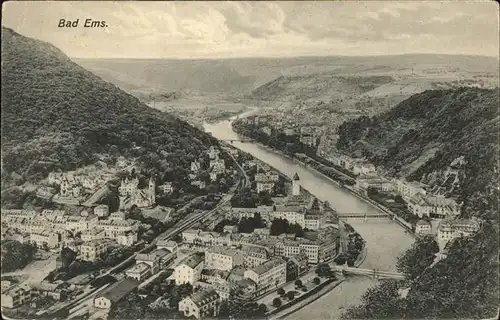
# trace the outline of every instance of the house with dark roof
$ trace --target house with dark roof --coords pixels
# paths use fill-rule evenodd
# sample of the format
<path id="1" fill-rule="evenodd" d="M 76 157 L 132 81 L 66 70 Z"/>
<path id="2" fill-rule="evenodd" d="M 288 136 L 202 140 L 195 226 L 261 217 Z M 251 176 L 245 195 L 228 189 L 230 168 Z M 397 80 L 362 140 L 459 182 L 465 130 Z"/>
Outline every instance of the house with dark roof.
<path id="1" fill-rule="evenodd" d="M 190 317 L 194 316 L 197 320 L 205 316 L 211 316 L 216 317 L 219 312 L 220 302 L 220 298 L 218 293 L 213 289 L 207 289 L 195 293 L 179 302 L 179 311 L 183 313 L 186 317 Z"/>
<path id="2" fill-rule="evenodd" d="M 114 303 L 116 303 L 133 291 L 139 284 L 139 282 L 135 280 L 125 278 L 104 290 L 104 291 L 98 294 L 94 299 L 94 306 L 97 308 L 106 309 L 110 309 Z"/>

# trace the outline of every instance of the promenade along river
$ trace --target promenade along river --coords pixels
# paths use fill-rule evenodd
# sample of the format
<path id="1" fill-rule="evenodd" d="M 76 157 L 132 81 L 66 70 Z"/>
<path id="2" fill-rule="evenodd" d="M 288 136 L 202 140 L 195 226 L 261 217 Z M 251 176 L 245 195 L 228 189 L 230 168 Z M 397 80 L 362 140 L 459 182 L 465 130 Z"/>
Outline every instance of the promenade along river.
<path id="1" fill-rule="evenodd" d="M 235 141 L 233 145 L 291 177 L 297 172 L 303 187 L 321 200 L 330 202 L 331 206 L 340 213 L 345 212 L 356 213 L 361 212 L 376 213 L 380 212 L 376 207 L 362 200 L 311 170 L 287 158 L 268 149 L 253 143 Z M 410 247 L 414 240 L 410 235 L 406 234 L 403 228 L 386 218 L 372 218 L 365 222 L 361 219 L 351 219 L 347 220 L 366 241 L 368 253 L 366 259 L 360 267 L 390 271 L 395 271 L 396 258 L 403 252 Z M 347 280 L 324 296 L 296 312 L 286 317 L 286 319 L 338 319 L 345 308 L 360 302 L 360 298 L 367 289 L 377 283 L 369 277 L 354 277 Z M 232 130 L 231 121 L 224 121 L 214 124 L 205 124 L 205 130 L 220 140 L 238 139 L 237 134 Z"/>

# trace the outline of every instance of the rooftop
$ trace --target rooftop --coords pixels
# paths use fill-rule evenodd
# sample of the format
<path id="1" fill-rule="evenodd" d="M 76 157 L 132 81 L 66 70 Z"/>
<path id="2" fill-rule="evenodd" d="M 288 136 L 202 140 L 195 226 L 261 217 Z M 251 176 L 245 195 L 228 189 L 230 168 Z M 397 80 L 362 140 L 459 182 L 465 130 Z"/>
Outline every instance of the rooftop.
<path id="1" fill-rule="evenodd" d="M 275 259 L 269 260 L 258 266 L 252 269 L 256 274 L 261 275 L 267 272 L 280 265 L 285 264 L 285 263 L 282 259 L 278 258 L 273 258 Z"/>
<path id="2" fill-rule="evenodd" d="M 213 289 L 207 289 L 195 293 L 189 298 L 199 307 L 203 306 L 214 301 L 215 300 L 219 299 L 219 294 Z"/>
<path id="3" fill-rule="evenodd" d="M 149 269 L 150 267 L 147 263 L 143 262 L 140 262 L 127 270 L 126 273 L 141 273 Z"/>
<path id="4" fill-rule="evenodd" d="M 137 281 L 130 279 L 125 278 L 105 290 L 97 295 L 96 298 L 105 297 L 113 302 L 117 302 L 135 289 L 139 284 Z"/>
<path id="5" fill-rule="evenodd" d="M 204 261 L 204 258 L 199 255 L 195 254 L 190 256 L 181 263 L 180 265 L 184 264 L 185 265 L 191 268 L 194 268 Z"/>

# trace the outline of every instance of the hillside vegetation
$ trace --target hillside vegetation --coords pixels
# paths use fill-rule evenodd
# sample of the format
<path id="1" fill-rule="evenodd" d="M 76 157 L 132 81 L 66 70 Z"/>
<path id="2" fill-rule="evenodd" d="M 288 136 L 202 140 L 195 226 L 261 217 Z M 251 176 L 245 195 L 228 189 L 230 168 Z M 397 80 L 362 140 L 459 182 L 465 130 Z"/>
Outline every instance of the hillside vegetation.
<path id="1" fill-rule="evenodd" d="M 337 76 L 334 71 L 327 73 L 321 73 L 308 75 L 294 76 L 282 76 L 255 89 L 252 93 L 253 98 L 264 100 L 289 100 L 317 98 L 326 98 L 332 96 L 337 96 L 341 94 L 346 98 L 361 94 L 367 92 L 387 83 L 390 83 L 394 80 L 389 76 Z"/>
<path id="2" fill-rule="evenodd" d="M 82 68 L 73 62 L 59 50 L 50 44 L 22 36 L 10 29 L 2 28 L 2 80 L 1 87 L 2 135 L 1 139 L 2 161 L 2 182 L 8 182 L 14 172 L 22 177 L 21 182 L 28 180 L 35 181 L 44 177 L 48 172 L 56 170 L 71 170 L 95 161 L 97 153 L 115 156 L 137 157 L 139 161 L 154 169 L 174 168 L 179 174 L 211 144 L 217 143 L 215 139 L 171 115 L 149 108 L 139 100 Z"/>
<path id="3" fill-rule="evenodd" d="M 498 139 L 500 132 L 498 90 L 491 90 L 473 88 L 427 91 L 413 96 L 386 113 L 371 118 L 363 117 L 340 125 L 337 147 L 347 153 L 365 156 L 371 161 L 397 176 L 405 176 L 410 180 L 427 182 L 438 173 L 445 171 L 453 160 L 463 156 L 465 161 L 460 183 L 449 196 L 455 197 L 462 203 L 461 216 L 466 218 L 477 217 L 482 221 L 482 229 L 475 237 L 458 239 L 451 244 L 448 257 L 431 268 L 425 269 L 416 282 L 410 283 L 391 283 L 376 287 L 365 294 L 363 304 L 347 311 L 346 318 L 366 319 L 385 318 L 427 319 L 462 318 L 474 319 L 494 317 L 498 310 L 498 253 L 499 191 L 498 154 L 500 146 Z M 399 299 L 397 289 L 411 285 L 406 299 Z M 415 251 L 406 254 L 405 261 L 423 260 Z M 403 260 L 398 267 L 401 271 L 411 268 L 412 263 L 407 264 Z"/>

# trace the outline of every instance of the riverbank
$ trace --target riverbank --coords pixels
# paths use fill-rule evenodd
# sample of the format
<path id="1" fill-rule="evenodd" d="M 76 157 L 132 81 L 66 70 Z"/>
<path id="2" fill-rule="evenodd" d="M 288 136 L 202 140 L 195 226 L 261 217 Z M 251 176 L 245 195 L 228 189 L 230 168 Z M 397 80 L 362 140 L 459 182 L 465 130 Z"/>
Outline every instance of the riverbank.
<path id="1" fill-rule="evenodd" d="M 333 209 L 339 212 L 382 212 L 378 207 L 354 194 L 335 182 L 297 162 L 290 156 L 278 153 L 274 150 L 254 142 L 240 142 L 235 141 L 234 146 L 276 169 L 287 177 L 291 177 L 296 173 L 300 176 L 302 188 L 308 191 L 322 201 L 328 201 Z M 365 241 L 368 249 L 357 261 L 362 264 L 363 268 L 393 271 L 397 261 L 397 257 L 406 251 L 415 242 L 400 226 L 389 219 L 380 218 L 364 220 L 359 218 L 349 222 Z M 316 300 L 308 298 L 309 304 L 301 308 L 293 307 L 297 310 L 286 317 L 294 320 L 315 319 L 339 319 L 346 308 L 361 302 L 361 295 L 378 282 L 369 277 L 350 277 L 333 290 L 324 292 L 320 298 Z M 206 125 L 206 131 L 211 132 L 213 136 L 221 140 L 235 140 L 243 137 L 232 130 L 231 122 L 226 121 L 213 125 Z M 292 312 L 289 308 L 286 313 Z"/>
<path id="2" fill-rule="evenodd" d="M 289 315 L 305 307 L 318 299 L 345 281 L 345 278 L 342 278 L 329 283 L 323 287 L 317 292 L 312 293 L 303 300 L 295 304 L 294 304 L 287 308 L 269 316 L 268 318 L 269 320 L 280 319 Z"/>

